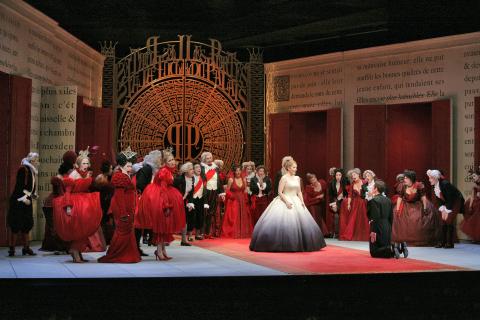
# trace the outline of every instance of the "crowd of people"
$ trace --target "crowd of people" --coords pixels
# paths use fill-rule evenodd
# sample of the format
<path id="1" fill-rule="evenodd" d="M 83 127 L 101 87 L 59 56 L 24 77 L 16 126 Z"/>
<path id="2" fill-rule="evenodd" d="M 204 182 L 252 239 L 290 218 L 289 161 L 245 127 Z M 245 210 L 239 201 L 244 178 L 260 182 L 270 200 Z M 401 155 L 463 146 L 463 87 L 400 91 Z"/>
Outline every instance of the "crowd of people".
<path id="1" fill-rule="evenodd" d="M 170 149 L 152 151 L 142 159 L 137 159 L 137 154 L 128 148 L 118 154 L 115 166 L 106 160 L 102 165 L 100 174 L 94 178 L 90 169 L 89 151 L 65 152 L 57 176 L 51 178 L 52 192 L 42 205 L 46 220 L 45 235 L 41 249 L 58 253 L 68 252 L 76 264 L 85 262 L 83 252 L 107 252 L 97 262 L 136 263 L 147 255 L 142 249 L 142 245 L 156 246 L 155 257 L 159 261 L 171 260 L 166 249 L 177 233 L 181 237 L 180 246 L 191 246 L 192 242 L 216 238 L 251 238 L 250 249 L 254 251 L 316 251 L 326 246 L 324 236 L 346 241 L 369 241 L 371 254 L 375 257 L 408 257 L 408 246 L 434 246 L 438 248 L 453 248 L 456 240 L 455 224 L 457 214 L 464 213 L 461 229 L 475 241 L 480 241 L 480 170 L 470 173 L 475 184 L 472 196 L 465 202 L 460 191 L 445 178 L 440 170 L 433 169 L 426 172 L 432 192 L 430 197 L 426 187 L 412 170 L 406 170 L 397 176 L 397 183 L 387 193 L 387 186 L 370 170 L 331 168 L 328 180 L 319 178 L 313 173 L 307 173 L 303 179 L 297 175 L 297 164 L 291 156 L 282 158 L 282 168 L 271 180 L 264 165 L 257 166 L 251 161 L 232 166 L 230 172 L 225 172 L 223 161 L 214 159 L 210 152 L 204 152 L 199 162 L 189 162 L 179 165 Z M 15 188 L 11 196 L 7 222 L 10 230 L 9 245 L 9 256 L 14 256 L 17 242 L 23 244 L 22 255 L 36 255 L 30 247 L 28 235 L 33 226 L 32 203 L 37 197 L 39 155 L 31 152 L 22 162 L 17 174 Z"/>

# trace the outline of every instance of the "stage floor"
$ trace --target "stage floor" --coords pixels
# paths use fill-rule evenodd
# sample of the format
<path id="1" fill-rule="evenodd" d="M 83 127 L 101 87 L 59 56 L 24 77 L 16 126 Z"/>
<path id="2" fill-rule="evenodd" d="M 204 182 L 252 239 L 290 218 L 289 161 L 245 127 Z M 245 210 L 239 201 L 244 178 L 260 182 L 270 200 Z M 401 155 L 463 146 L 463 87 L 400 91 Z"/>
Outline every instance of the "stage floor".
<path id="1" fill-rule="evenodd" d="M 308 253 L 257 253 L 248 251 L 248 240 L 232 240 L 216 239 L 212 240 L 197 241 L 198 246 L 181 247 L 178 241 L 173 242 L 167 249 L 173 259 L 166 262 L 155 261 L 153 254 L 154 247 L 141 247 L 150 255 L 138 264 L 100 264 L 95 261 L 104 253 L 87 253 L 83 256 L 91 261 L 83 264 L 73 264 L 69 255 L 55 255 L 49 252 L 38 251 L 39 244 L 33 244 L 33 249 L 38 255 L 34 257 L 21 256 L 21 250 L 17 247 L 17 257 L 7 257 L 8 248 L 0 248 L 0 278 L 127 278 L 150 277 L 213 277 L 236 276 L 281 276 L 311 274 L 342 274 L 453 271 L 480 270 L 480 245 L 461 243 L 451 250 L 422 247 L 410 247 L 409 259 L 371 259 L 368 254 L 368 242 L 352 242 L 327 239 L 327 247 L 320 252 Z"/>

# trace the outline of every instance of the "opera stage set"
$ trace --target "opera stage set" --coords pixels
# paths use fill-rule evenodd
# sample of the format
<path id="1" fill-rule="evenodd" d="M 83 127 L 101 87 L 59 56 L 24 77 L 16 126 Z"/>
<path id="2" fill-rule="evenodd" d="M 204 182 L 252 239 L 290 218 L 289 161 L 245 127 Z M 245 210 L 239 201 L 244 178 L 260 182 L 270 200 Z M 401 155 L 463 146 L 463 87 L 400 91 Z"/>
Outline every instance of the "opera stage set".
<path id="1" fill-rule="evenodd" d="M 330 168 L 371 170 L 388 185 L 388 197 L 393 195 L 397 174 L 409 168 L 426 187 L 428 197 L 434 194 L 425 171 L 436 168 L 467 197 L 472 196 L 474 183 L 468 172 L 480 166 L 480 31 L 460 29 L 455 33 L 432 33 L 422 38 L 396 38 L 398 43 L 382 41 L 383 29 L 366 32 L 364 22 L 384 18 L 389 9 L 361 4 L 325 4 L 325 12 L 333 14 L 340 7 L 347 12 L 343 24 L 360 24 L 348 35 L 336 33 L 349 44 L 328 41 L 329 51 L 312 46 L 319 40 L 307 40 L 319 33 L 315 30 L 333 22 L 326 17 L 297 26 L 280 2 L 274 6 L 246 3 L 263 12 L 271 11 L 291 26 L 284 34 L 280 25 L 262 35 L 235 34 L 237 27 L 212 27 L 196 36 L 195 25 L 155 33 L 139 20 L 135 20 L 141 30 L 100 26 L 99 10 L 118 4 L 107 0 L 105 8 L 89 3 L 55 8 L 55 1 L 28 1 L 0 0 L 0 144 L 3 152 L 0 191 L 0 319 L 193 318 L 260 318 L 319 319 L 326 316 L 357 319 L 383 314 L 391 318 L 441 318 L 470 319 L 480 316 L 478 277 L 480 268 L 480 245 L 462 231 L 463 215 L 459 213 L 455 225 L 455 249 L 410 246 L 408 259 L 375 259 L 370 256 L 368 241 L 342 241 L 335 238 L 326 239 L 327 247 L 315 252 L 250 252 L 250 238 L 232 239 L 223 237 L 192 241 L 192 246 L 181 246 L 179 233 L 167 249 L 173 260 L 157 261 L 155 254 L 156 246 L 141 245 L 147 255 L 138 263 L 96 263 L 106 252 L 84 252 L 87 263 L 73 263 L 70 255 L 40 250 L 47 224 L 42 205 L 52 191 L 51 177 L 55 176 L 65 151 L 91 149 L 91 171 L 98 176 L 103 160 L 115 162 L 117 153 L 129 147 L 142 159 L 153 150 L 171 149 L 178 163 L 199 160 L 205 150 L 224 161 L 224 172 L 246 160 L 265 165 L 272 179 L 281 168 L 282 157 L 290 155 L 298 162 L 298 174 L 305 184 L 307 172 L 329 181 Z M 30 233 L 34 256 L 17 254 L 9 258 L 7 215 L 21 160 L 30 152 L 39 152 L 38 199 L 33 205 L 34 226 Z M 228 5 L 215 5 L 217 17 L 236 11 Z M 316 11 L 293 0 L 290 10 Z M 166 18 L 150 17 L 146 9 L 140 10 L 148 23 Z M 379 33 L 365 43 L 362 34 Z M 295 54 L 295 39 L 302 36 Z M 242 14 L 255 9 L 242 7 Z M 233 12 L 227 18 L 238 22 Z M 259 17 L 247 15 L 250 23 Z"/>

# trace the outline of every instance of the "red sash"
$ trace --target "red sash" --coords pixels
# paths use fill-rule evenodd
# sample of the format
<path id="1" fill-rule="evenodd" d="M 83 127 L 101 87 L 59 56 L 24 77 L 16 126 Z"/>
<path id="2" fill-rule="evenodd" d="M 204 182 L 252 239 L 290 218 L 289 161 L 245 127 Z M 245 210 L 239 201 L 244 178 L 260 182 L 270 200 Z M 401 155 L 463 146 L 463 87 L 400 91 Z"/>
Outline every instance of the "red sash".
<path id="1" fill-rule="evenodd" d="M 206 178 L 208 182 L 216 173 L 216 170 L 212 169 L 206 172 Z"/>
<path id="2" fill-rule="evenodd" d="M 203 178 L 202 180 L 200 177 L 198 181 L 194 187 L 194 194 L 196 194 L 200 189 L 203 185 Z M 215 170 L 210 170 L 213 171 Z"/>

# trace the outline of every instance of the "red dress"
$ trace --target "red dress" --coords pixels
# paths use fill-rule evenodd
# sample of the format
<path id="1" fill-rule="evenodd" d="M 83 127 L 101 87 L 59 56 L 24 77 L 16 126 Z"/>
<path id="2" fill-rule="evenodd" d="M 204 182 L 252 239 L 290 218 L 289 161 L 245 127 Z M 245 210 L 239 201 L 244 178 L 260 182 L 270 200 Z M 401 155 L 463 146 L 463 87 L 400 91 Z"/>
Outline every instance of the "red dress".
<path id="1" fill-rule="evenodd" d="M 241 187 L 237 186 L 236 179 L 233 179 L 233 182 L 226 194 L 225 207 L 225 213 L 222 228 L 222 237 L 231 238 L 249 238 L 252 233 L 252 227 L 250 213 L 249 211 L 247 194 L 245 193 L 246 185 L 246 180 L 242 178 L 243 182 Z"/>
<path id="2" fill-rule="evenodd" d="M 140 211 L 139 208 L 142 203 L 140 202 L 141 196 L 141 195 L 137 193 L 136 196 L 137 199 L 136 204 L 137 204 L 135 209 L 134 228 L 137 229 L 151 229 L 152 227 L 152 223 L 150 215 L 150 212 L 147 210 L 141 210 L 142 214 L 139 214 Z M 136 191 L 136 177 L 135 175 L 132 179 L 132 183 L 134 184 Z"/>
<path id="3" fill-rule="evenodd" d="M 348 185 L 347 190 L 348 194 L 347 198 L 342 201 L 339 220 L 339 240 L 345 240 L 366 241 L 369 237 L 369 226 L 367 214 L 366 200 L 361 197 L 361 191 L 355 190 L 354 185 Z M 348 198 L 351 198 L 351 207 L 348 211 Z"/>
<path id="4" fill-rule="evenodd" d="M 468 199 L 465 203 L 465 208 L 464 219 L 461 224 L 461 230 L 467 235 L 474 241 L 480 241 L 480 186 L 476 185 L 473 190 L 472 198 Z"/>
<path id="5" fill-rule="evenodd" d="M 326 222 L 326 204 L 325 200 L 326 194 L 326 182 L 323 180 L 319 180 L 321 187 L 321 191 L 315 191 L 314 187 L 310 184 L 305 187 L 304 194 L 304 201 L 307 208 L 316 222 L 320 228 L 322 232 L 322 234 L 326 235 L 330 233 L 327 227 Z M 321 195 L 323 195 L 323 198 L 316 198 Z"/>
<path id="6" fill-rule="evenodd" d="M 183 197 L 179 191 L 173 185 L 173 170 L 167 167 L 162 167 L 155 176 L 153 182 L 146 187 L 141 197 L 138 209 L 138 214 L 139 219 L 145 221 L 150 220 L 152 229 L 154 234 L 154 243 L 158 243 L 159 240 L 168 241 L 173 241 L 172 234 L 180 231 L 185 227 L 186 223 L 185 211 Z"/>
<path id="7" fill-rule="evenodd" d="M 109 212 L 113 215 L 115 222 L 115 231 L 106 255 L 98 259 L 98 262 L 105 263 L 135 263 L 141 261 L 136 242 L 133 226 L 133 222 L 136 204 L 136 196 L 135 187 L 128 175 L 118 170 L 113 176 L 111 182 L 115 189 L 111 202 Z"/>
<path id="8" fill-rule="evenodd" d="M 67 241 L 72 241 L 70 247 L 79 251 L 84 251 L 88 244 L 88 237 L 94 234 L 99 228 L 102 217 L 99 192 L 95 192 L 89 193 L 88 191 L 92 181 L 92 177 L 83 178 L 75 180 L 69 177 L 65 177 L 63 181 L 65 189 L 65 193 L 53 199 L 52 203 L 54 211 L 54 220 L 55 230 L 62 240 Z M 71 212 L 67 212 L 67 208 L 71 208 Z"/>
<path id="9" fill-rule="evenodd" d="M 404 184 L 399 196 L 402 200 L 398 212 L 394 213 L 392 228 L 392 242 L 407 242 L 408 245 L 419 246 L 435 245 L 438 239 L 439 221 L 435 209 L 430 201 L 427 201 L 426 211 L 422 213 L 423 205 L 421 198 L 425 195 L 425 188 L 422 182 L 416 182 L 412 187 L 412 193 L 407 193 L 407 186 Z"/>

